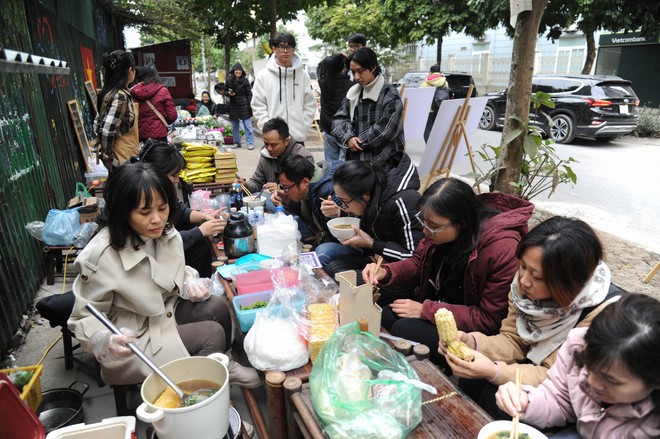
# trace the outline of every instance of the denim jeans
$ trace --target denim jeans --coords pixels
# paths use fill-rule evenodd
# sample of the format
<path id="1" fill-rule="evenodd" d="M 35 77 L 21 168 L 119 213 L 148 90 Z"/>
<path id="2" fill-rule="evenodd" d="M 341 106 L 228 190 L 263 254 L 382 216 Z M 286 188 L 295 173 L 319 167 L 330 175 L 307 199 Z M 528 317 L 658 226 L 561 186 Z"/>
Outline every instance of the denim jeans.
<path id="1" fill-rule="evenodd" d="M 339 140 L 335 137 L 328 133 L 324 132 L 324 158 L 326 161 L 345 160 L 345 149 L 341 147 Z"/>
<path id="2" fill-rule="evenodd" d="M 362 256 L 363 254 L 362 250 L 358 248 L 343 245 L 339 243 L 332 242 L 328 242 L 319 245 L 315 250 L 322 266 L 326 265 L 334 260 L 338 259 L 356 257 Z"/>
<path id="3" fill-rule="evenodd" d="M 240 134 L 240 128 L 241 124 L 243 125 L 246 137 L 247 146 L 254 145 L 254 138 L 251 119 L 235 120 L 231 120 L 232 125 L 234 144 L 240 144 L 241 135 Z"/>

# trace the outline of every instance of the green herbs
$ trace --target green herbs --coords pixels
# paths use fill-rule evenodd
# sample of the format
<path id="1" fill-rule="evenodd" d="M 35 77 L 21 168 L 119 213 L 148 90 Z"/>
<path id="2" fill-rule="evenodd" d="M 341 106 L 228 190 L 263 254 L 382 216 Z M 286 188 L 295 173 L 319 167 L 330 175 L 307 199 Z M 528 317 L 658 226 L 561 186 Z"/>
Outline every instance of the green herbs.
<path id="1" fill-rule="evenodd" d="M 28 384 L 32 377 L 32 372 L 28 371 L 17 371 L 9 374 L 9 378 L 20 391 L 22 391 L 24 386 Z"/>
<path id="2" fill-rule="evenodd" d="M 252 304 L 247 306 L 240 305 L 240 310 L 244 311 L 245 310 L 250 310 L 263 308 L 267 306 L 268 302 L 269 301 L 257 301 Z"/>

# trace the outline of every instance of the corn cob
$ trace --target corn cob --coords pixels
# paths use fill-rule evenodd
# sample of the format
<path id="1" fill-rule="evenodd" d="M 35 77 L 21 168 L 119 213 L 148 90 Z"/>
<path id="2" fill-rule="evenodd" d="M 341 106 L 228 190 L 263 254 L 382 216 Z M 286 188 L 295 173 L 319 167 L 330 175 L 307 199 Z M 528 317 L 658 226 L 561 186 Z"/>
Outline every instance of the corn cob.
<path id="1" fill-rule="evenodd" d="M 435 318 L 436 326 L 438 331 L 439 339 L 447 344 L 447 348 L 448 352 L 466 361 L 471 361 L 474 359 L 474 355 L 464 342 L 456 340 L 457 334 L 457 327 L 452 312 L 444 308 L 440 308 L 435 314 Z"/>
<path id="2" fill-rule="evenodd" d="M 465 343 L 457 340 L 454 340 L 448 344 L 447 349 L 448 352 L 466 361 L 473 361 L 474 357 L 473 353 Z"/>
<path id="3" fill-rule="evenodd" d="M 448 344 L 456 340 L 457 333 L 457 329 L 455 321 L 453 315 L 453 313 L 445 308 L 440 308 L 434 315 L 440 341 L 442 341 Z"/>

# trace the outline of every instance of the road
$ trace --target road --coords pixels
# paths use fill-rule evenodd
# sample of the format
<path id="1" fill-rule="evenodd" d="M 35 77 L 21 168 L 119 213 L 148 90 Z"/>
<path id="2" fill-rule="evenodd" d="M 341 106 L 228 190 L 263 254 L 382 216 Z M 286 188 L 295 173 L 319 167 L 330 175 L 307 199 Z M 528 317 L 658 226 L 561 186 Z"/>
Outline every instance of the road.
<path id="1" fill-rule="evenodd" d="M 572 144 L 556 145 L 556 151 L 560 157 L 572 157 L 579 162 L 571 165 L 578 178 L 576 186 L 561 185 L 548 201 L 547 195 L 542 194 L 532 200 L 535 204 L 558 214 L 564 214 L 581 218 L 599 229 L 638 243 L 660 254 L 660 186 L 658 177 L 660 165 L 660 144 L 656 141 L 624 137 L 609 143 L 602 143 L 588 139 L 575 139 Z M 501 139 L 501 131 L 485 131 L 477 129 L 471 142 L 473 149 L 485 143 L 498 145 Z M 468 159 L 457 157 L 452 172 L 461 175 L 470 172 L 470 165 Z"/>

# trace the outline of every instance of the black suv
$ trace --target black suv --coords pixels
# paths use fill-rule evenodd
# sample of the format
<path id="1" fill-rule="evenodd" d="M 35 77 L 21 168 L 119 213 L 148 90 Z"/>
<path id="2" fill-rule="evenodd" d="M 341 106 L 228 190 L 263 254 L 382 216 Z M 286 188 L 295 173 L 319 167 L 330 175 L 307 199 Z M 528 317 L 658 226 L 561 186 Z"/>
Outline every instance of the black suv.
<path id="1" fill-rule="evenodd" d="M 472 76 L 468 74 L 459 72 L 440 72 L 446 78 L 449 89 L 449 99 L 458 99 L 467 97 L 467 92 L 470 85 L 475 86 L 473 90 L 472 97 L 476 97 L 478 95 L 474 81 Z M 419 88 L 429 73 L 421 71 L 413 71 L 407 73 L 398 81 L 393 85 L 400 89 L 401 85 L 405 84 L 407 88 Z"/>
<path id="2" fill-rule="evenodd" d="M 558 143 L 569 143 L 576 137 L 591 137 L 606 142 L 636 130 L 639 116 L 638 110 L 639 100 L 631 87 L 631 82 L 615 76 L 587 75 L 539 75 L 532 78 L 532 93 L 539 91 L 549 93 L 555 104 L 555 108 L 540 107 L 537 115 L 530 108 L 529 123 L 539 125 Z M 489 99 L 478 126 L 487 131 L 503 125 L 507 98 L 506 91 L 488 94 Z M 552 127 L 540 111 L 547 114 L 554 122 Z"/>

